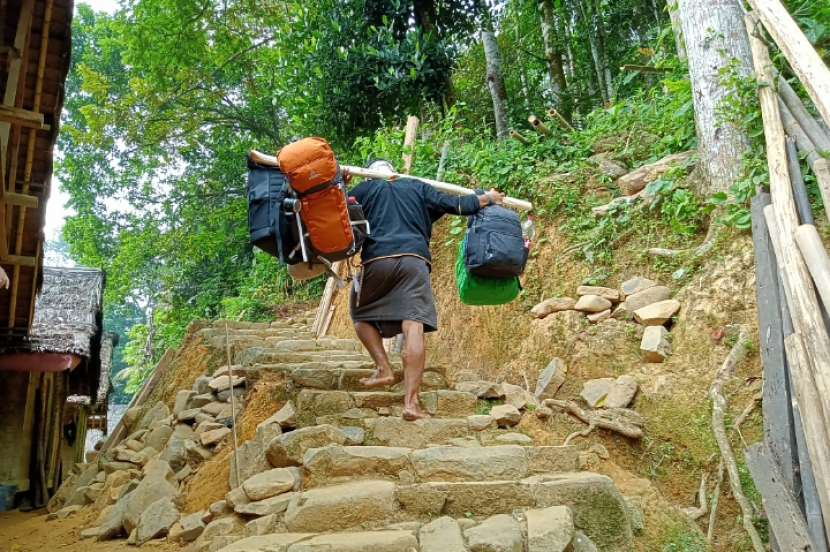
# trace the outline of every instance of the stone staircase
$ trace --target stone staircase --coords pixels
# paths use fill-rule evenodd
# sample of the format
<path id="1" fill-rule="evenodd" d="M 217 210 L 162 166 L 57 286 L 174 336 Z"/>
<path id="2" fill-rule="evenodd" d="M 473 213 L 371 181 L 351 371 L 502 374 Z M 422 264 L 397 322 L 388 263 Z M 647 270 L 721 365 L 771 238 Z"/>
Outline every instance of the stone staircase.
<path id="1" fill-rule="evenodd" d="M 388 390 L 364 390 L 358 380 L 373 375 L 374 364 L 356 339 L 312 339 L 303 324 L 248 332 L 237 330 L 233 335 L 234 359 L 250 386 L 267 372 L 283 372 L 291 383 L 291 399 L 284 409 L 258 426 L 256 438 L 239 447 L 241 486 L 231 476 L 232 491 L 203 516 L 208 525 L 195 544 L 197 551 L 378 552 L 580 551 L 623 552 L 633 550 L 632 516 L 639 515 L 608 477 L 580 470 L 580 452 L 573 446 L 535 446 L 531 438 L 498 426 L 488 410 L 503 401 L 482 399 L 470 392 L 450 389 L 446 367 L 428 363 L 420 401 L 433 418 L 409 423 L 400 418 L 403 396 L 400 382 Z M 296 479 L 289 487 L 273 486 L 290 471 Z M 403 369 L 396 360 L 396 380 L 403 382 Z M 218 346 L 224 347 L 223 336 L 207 335 Z"/>
<path id="2" fill-rule="evenodd" d="M 172 409 L 162 402 L 131 414 L 130 436 L 113 449 L 84 464 L 73 484 L 67 485 L 53 515 L 59 518 L 90 504 L 100 512 L 96 526 L 81 531 L 81 537 L 105 540 L 131 535 L 128 541 L 139 545 L 159 537 L 190 544 L 188 550 L 203 552 L 626 552 L 634 550 L 633 531 L 640 514 L 608 477 L 581 470 L 580 452 L 573 446 L 537 446 L 531 437 L 510 429 L 533 411 L 537 399 L 523 388 L 474 380 L 435 364 L 427 364 L 420 401 L 433 418 L 411 422 L 401 420 L 403 371 L 399 359 L 394 360 L 397 383 L 386 390 L 364 390 L 358 380 L 373 374 L 375 366 L 356 339 L 315 339 L 307 316 L 268 324 L 218 322 L 198 330 L 205 343 L 224 352 L 228 337 L 234 364 L 198 378 L 192 388 L 179 390 Z M 282 381 L 279 393 L 286 405 L 258 425 L 254 438 L 241 443 L 231 461 L 229 494 L 206 510 L 181 516 L 182 494 L 206 462 L 219 462 L 228 456 L 214 456 L 218 448 L 231 447 L 229 370 L 234 377 L 234 396 L 239 396 L 236 422 L 243 416 L 247 396 L 258 382 Z M 265 377 L 270 373 L 283 373 L 285 378 Z"/>

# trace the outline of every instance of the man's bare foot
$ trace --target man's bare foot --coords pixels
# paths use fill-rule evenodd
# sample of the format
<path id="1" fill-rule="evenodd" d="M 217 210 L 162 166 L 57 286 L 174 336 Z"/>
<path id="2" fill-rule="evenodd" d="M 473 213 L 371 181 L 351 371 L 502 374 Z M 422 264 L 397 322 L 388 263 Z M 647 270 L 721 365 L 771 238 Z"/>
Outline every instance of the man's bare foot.
<path id="1" fill-rule="evenodd" d="M 411 409 L 413 408 L 405 408 L 402 414 L 402 418 L 406 421 L 414 421 L 420 419 L 430 419 L 431 415 L 425 412 L 419 408 Z"/>
<path id="2" fill-rule="evenodd" d="M 373 376 L 359 380 L 364 387 L 371 388 L 393 385 L 395 381 L 394 373 L 389 369 L 383 369 L 378 366 L 375 373 Z"/>

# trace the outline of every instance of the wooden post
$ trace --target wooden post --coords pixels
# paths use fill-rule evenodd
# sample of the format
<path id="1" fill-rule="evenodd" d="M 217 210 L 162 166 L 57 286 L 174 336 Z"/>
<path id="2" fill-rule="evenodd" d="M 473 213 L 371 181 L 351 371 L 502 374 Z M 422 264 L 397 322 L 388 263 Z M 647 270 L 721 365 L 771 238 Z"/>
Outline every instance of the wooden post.
<path id="1" fill-rule="evenodd" d="M 792 191 L 786 153 L 784 134 L 775 91 L 769 86 L 760 86 L 759 93 L 765 131 L 771 190 L 778 235 L 781 242 L 781 253 L 778 257 L 778 262 L 786 276 L 785 289 L 795 331 L 803 336 L 814 371 L 815 382 L 820 392 L 824 407 L 820 411 L 824 419 L 825 425 L 830 419 L 826 417 L 830 410 L 830 342 L 807 267 L 796 246 L 794 235 L 799 222 Z M 756 37 L 750 36 L 755 66 L 760 81 L 772 85 L 772 76 L 769 68 L 771 64 L 766 46 Z M 748 16 L 746 22 L 750 34 L 754 26 L 752 17 Z"/>
<path id="2" fill-rule="evenodd" d="M 403 173 L 408 174 L 411 172 L 411 168 L 414 161 L 415 145 L 417 135 L 417 131 L 419 123 L 419 119 L 414 116 L 408 117 L 404 142 L 404 152 L 403 156 L 404 164 Z M 407 153 L 407 147 L 409 151 Z"/>
<path id="3" fill-rule="evenodd" d="M 747 0 L 786 58 L 813 101 L 824 120 L 830 125 L 830 71 L 780 0 Z M 754 22 L 748 30 L 752 39 L 760 40 L 753 36 L 755 28 Z M 770 85 L 775 81 L 769 80 Z"/>
<path id="4" fill-rule="evenodd" d="M 518 132 L 512 129 L 509 132 L 510 137 L 522 144 L 524 145 L 528 145 L 530 141 Z"/>
<path id="5" fill-rule="evenodd" d="M 551 136 L 551 132 L 549 128 L 540 120 L 534 115 L 529 115 L 528 120 L 531 125 L 536 131 L 545 136 Z"/>
<path id="6" fill-rule="evenodd" d="M 789 136 L 786 140 L 786 150 L 788 166 L 794 198 L 800 222 L 803 224 L 812 224 L 814 220 L 805 183 L 801 173 L 801 169 L 795 140 Z"/>
<path id="7" fill-rule="evenodd" d="M 830 160 L 826 159 L 820 159 L 815 162 L 813 169 L 823 201 L 828 220 L 830 220 Z"/>

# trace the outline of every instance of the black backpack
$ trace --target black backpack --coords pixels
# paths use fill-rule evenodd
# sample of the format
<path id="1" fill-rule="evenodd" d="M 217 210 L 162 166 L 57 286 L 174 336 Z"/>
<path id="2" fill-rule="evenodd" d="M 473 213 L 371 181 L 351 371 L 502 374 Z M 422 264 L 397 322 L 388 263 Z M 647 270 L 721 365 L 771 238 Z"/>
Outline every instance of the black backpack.
<path id="1" fill-rule="evenodd" d="M 332 262 L 343 260 L 357 253 L 368 233 L 368 224 L 365 220 L 361 205 L 355 202 L 348 204 L 348 212 L 352 225 L 355 243 L 355 249 L 347 254 L 331 258 L 325 258 L 314 253 L 304 225 L 299 215 L 292 208 L 298 200 L 296 196 L 291 190 L 287 179 L 279 167 L 257 163 L 248 153 L 247 157 L 248 175 L 247 187 L 248 199 L 248 226 L 250 243 L 277 258 L 283 263 L 293 265 L 303 262 L 326 265 L 328 273 Z M 304 242 L 300 242 L 302 233 Z"/>
<path id="2" fill-rule="evenodd" d="M 468 272 L 477 276 L 504 278 L 518 277 L 523 273 L 528 257 L 528 250 L 524 244 L 519 216 L 514 211 L 498 205 L 492 205 L 483 208 L 477 213 L 468 217 L 468 229 L 466 233 L 466 245 L 464 255 L 465 266 Z"/>

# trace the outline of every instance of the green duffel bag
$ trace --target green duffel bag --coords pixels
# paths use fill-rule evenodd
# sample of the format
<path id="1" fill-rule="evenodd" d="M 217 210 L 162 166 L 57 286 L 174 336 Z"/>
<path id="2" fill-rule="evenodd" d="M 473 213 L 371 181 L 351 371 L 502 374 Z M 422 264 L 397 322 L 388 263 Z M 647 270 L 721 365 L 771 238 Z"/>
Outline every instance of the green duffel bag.
<path id="1" fill-rule="evenodd" d="M 465 253 L 466 237 L 461 243 L 458 252 L 455 271 L 458 291 L 462 303 L 475 306 L 488 305 L 498 305 L 507 303 L 515 299 L 520 291 L 519 281 L 517 277 L 502 278 L 478 276 L 470 274 L 465 267 Z"/>

